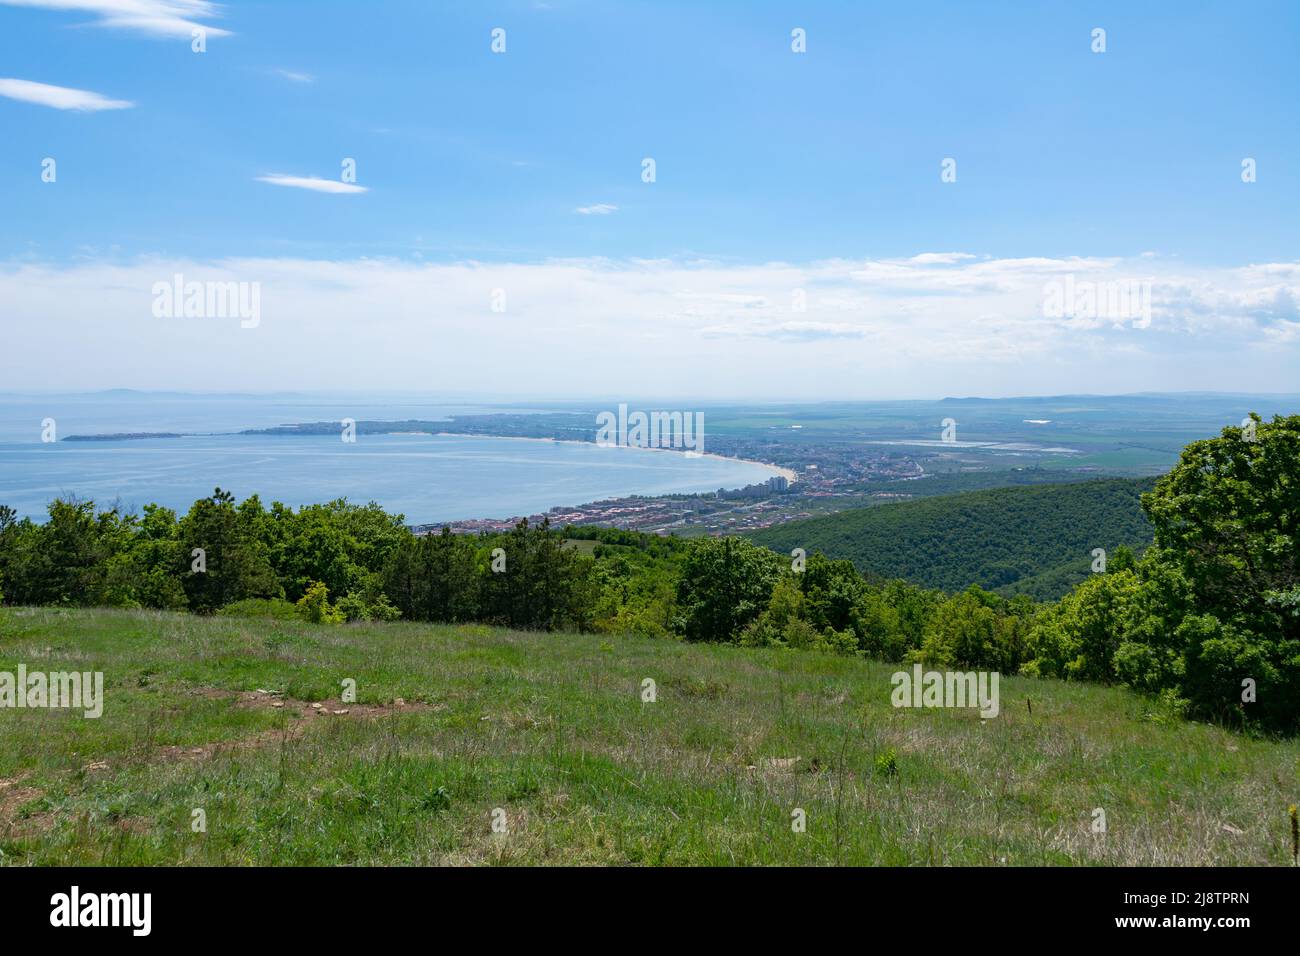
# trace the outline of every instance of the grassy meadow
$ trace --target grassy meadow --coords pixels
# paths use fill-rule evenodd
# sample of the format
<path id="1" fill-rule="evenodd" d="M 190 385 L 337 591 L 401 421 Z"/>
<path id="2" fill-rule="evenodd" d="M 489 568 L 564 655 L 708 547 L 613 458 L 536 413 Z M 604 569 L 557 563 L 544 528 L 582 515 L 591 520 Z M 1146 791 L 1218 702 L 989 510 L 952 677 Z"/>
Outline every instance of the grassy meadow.
<path id="1" fill-rule="evenodd" d="M 690 645 L 668 640 L 412 624 L 317 626 L 297 622 L 150 612 L 13 608 L 0 611 L 0 670 L 104 671 L 106 702 L 99 720 L 62 710 L 0 709 L 0 863 L 51 865 L 429 864 L 1288 865 L 1292 862 L 1287 806 L 1300 800 L 1300 742 L 1255 739 L 1163 714 L 1154 704 L 1123 689 L 1004 677 L 1000 717 L 982 722 L 975 711 L 894 709 L 890 703 L 892 665 L 800 651 Z M 356 681 L 356 702 L 340 699 L 344 679 Z M 1105 810 L 1106 833 L 1093 833 L 1094 808 Z M 642 702 L 644 679 L 655 681 L 657 700 Z M 796 807 L 806 812 L 806 832 L 791 828 Z M 205 814 L 206 832 L 195 832 L 195 809 Z"/>

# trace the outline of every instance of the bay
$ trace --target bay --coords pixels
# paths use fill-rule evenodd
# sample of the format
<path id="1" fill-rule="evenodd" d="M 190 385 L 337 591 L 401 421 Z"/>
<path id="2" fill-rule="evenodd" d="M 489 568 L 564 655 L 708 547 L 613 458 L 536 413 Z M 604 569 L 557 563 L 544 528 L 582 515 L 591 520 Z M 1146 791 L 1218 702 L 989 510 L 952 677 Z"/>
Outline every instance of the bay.
<path id="1" fill-rule="evenodd" d="M 614 497 L 714 491 L 763 481 L 775 472 L 762 464 L 672 452 L 523 439 L 417 434 L 359 435 L 353 444 L 334 436 L 237 435 L 238 430 L 304 421 L 438 419 L 451 414 L 480 414 L 507 408 L 433 403 L 277 400 L 242 397 L 144 399 L 128 396 L 0 397 L 0 503 L 40 521 L 50 499 L 76 497 L 135 511 L 150 501 L 181 511 L 219 486 L 241 498 L 257 493 L 266 505 L 275 500 L 297 506 L 345 497 L 358 504 L 373 500 L 413 524 L 474 518 L 503 518 Z M 41 422 L 54 418 L 58 436 L 158 432 L 202 433 L 184 437 L 82 442 L 41 442 Z"/>

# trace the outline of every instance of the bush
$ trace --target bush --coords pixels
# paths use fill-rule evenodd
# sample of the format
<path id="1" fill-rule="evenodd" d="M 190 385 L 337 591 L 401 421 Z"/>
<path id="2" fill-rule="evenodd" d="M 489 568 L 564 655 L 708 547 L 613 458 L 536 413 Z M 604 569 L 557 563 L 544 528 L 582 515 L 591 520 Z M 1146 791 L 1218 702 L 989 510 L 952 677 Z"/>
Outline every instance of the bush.
<path id="1" fill-rule="evenodd" d="M 393 621 L 401 618 L 401 612 L 389 602 L 386 596 L 381 593 L 374 595 L 351 592 L 336 602 L 335 609 L 347 622 L 368 621 Z"/>
<path id="2" fill-rule="evenodd" d="M 343 623 L 345 619 L 343 614 L 330 605 L 328 598 L 328 589 L 322 582 L 312 582 L 308 586 L 304 595 L 296 604 L 297 612 L 302 619 L 314 624 L 328 624 Z"/>

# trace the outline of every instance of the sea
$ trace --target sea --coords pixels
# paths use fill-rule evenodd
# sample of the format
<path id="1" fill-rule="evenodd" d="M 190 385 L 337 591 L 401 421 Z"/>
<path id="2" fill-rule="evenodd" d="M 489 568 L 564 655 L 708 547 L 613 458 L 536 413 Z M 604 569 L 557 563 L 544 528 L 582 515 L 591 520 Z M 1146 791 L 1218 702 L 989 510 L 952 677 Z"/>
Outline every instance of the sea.
<path id="1" fill-rule="evenodd" d="M 454 415 L 539 412 L 546 409 L 422 401 L 416 399 L 359 401 L 354 398 L 164 395 L 121 391 L 71 396 L 0 396 L 0 503 L 36 520 L 44 519 L 49 501 L 72 497 L 135 512 L 151 502 L 181 511 L 219 487 L 242 499 L 257 493 L 266 505 L 276 500 L 295 507 L 345 498 L 355 503 L 374 501 L 413 524 L 526 515 L 615 497 L 713 491 L 761 482 L 777 472 L 770 466 L 704 455 L 524 439 L 417 434 L 358 435 L 352 444 L 333 436 L 238 434 L 242 430 L 305 422 L 355 420 L 442 420 Z M 175 432 L 187 437 L 68 442 L 67 436 Z"/>

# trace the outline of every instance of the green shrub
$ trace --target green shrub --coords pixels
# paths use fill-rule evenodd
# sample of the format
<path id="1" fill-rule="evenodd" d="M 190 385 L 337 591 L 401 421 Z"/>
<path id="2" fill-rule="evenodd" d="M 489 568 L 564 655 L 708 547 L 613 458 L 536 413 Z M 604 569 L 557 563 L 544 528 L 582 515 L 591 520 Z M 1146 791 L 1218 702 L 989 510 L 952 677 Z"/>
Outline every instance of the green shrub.
<path id="1" fill-rule="evenodd" d="M 897 756 L 895 750 L 890 748 L 877 755 L 875 759 L 875 768 L 877 773 L 883 776 L 896 776 L 898 773 Z"/>
<path id="2" fill-rule="evenodd" d="M 320 582 L 312 582 L 308 586 L 302 598 L 297 602 L 296 607 L 299 616 L 310 623 L 321 624 L 344 623 L 345 617 L 329 603 L 327 586 Z"/>
<path id="3" fill-rule="evenodd" d="M 381 593 L 374 595 L 363 593 L 350 592 L 336 602 L 335 609 L 347 622 L 366 621 L 394 621 L 401 617 L 400 611 L 390 603 L 385 595 Z"/>

